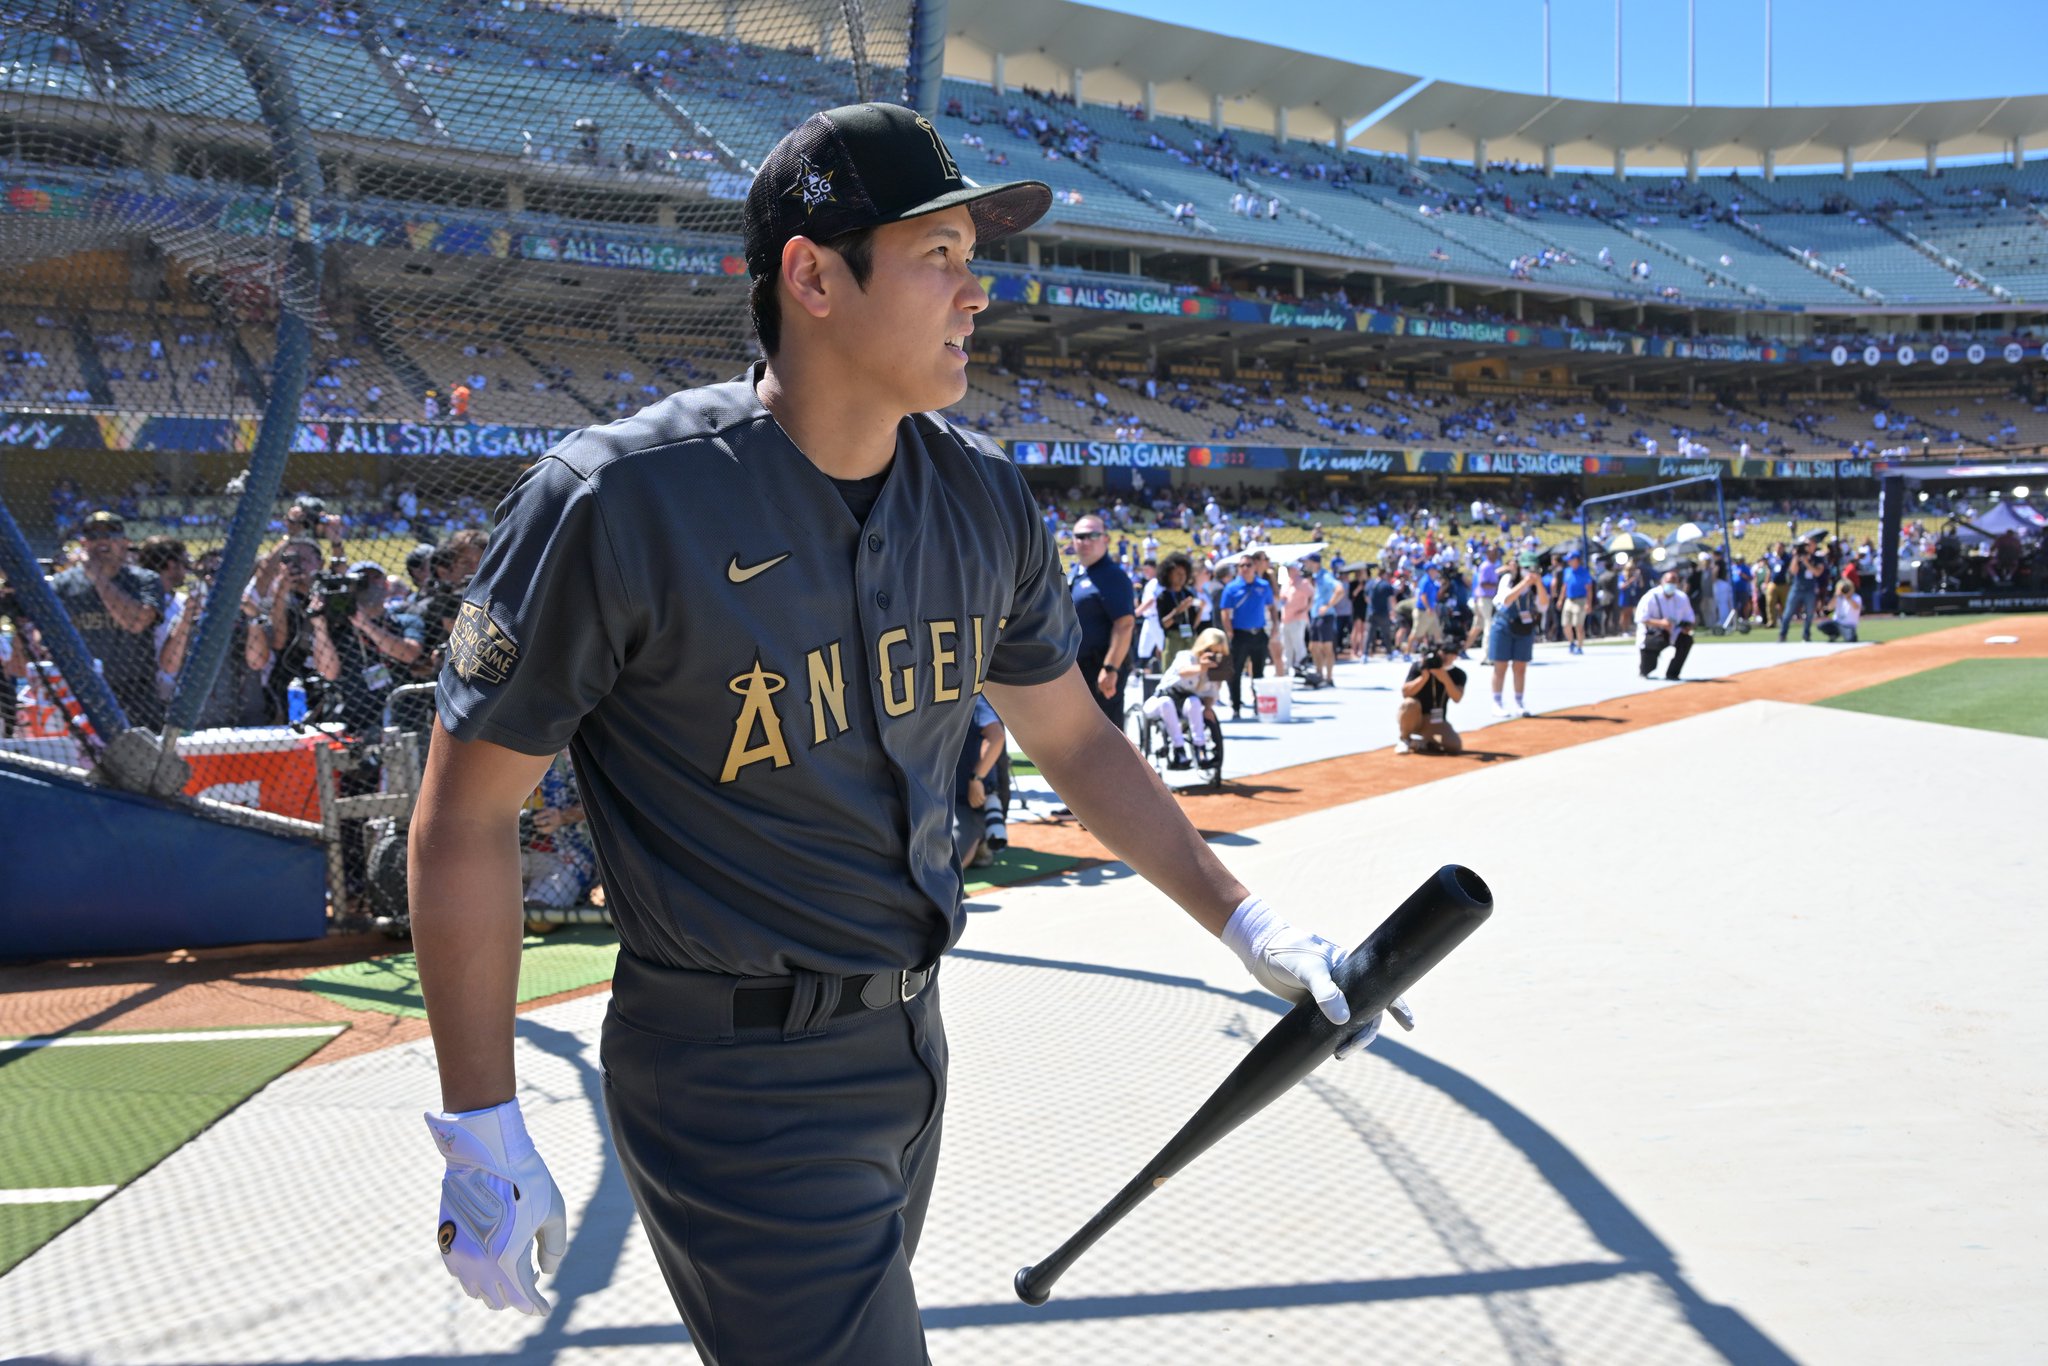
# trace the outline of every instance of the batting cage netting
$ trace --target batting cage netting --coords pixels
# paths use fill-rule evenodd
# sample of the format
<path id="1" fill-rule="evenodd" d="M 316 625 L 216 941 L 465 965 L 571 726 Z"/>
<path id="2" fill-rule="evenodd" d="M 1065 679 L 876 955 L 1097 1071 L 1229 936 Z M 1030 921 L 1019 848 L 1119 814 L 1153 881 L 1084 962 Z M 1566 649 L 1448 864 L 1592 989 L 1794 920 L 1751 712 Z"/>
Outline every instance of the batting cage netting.
<path id="1" fill-rule="evenodd" d="M 868 98 L 928 106 L 937 89 L 940 15 L 917 0 L 625 0 L 623 8 L 467 0 L 374 4 L 321 0 L 0 0 L 0 566 L 7 684 L 0 692 L 0 745 L 16 762 L 92 773 L 101 786 L 195 798 L 194 813 L 324 843 L 324 883 L 336 917 L 402 913 L 403 829 L 433 712 L 433 682 L 498 499 L 527 465 L 574 428 L 627 414 L 678 388 L 730 378 L 751 356 L 740 216 L 755 166 L 782 135 L 816 110 Z M 588 900 L 595 874 L 566 757 L 537 792 L 525 826 L 530 901 L 560 910 Z"/>

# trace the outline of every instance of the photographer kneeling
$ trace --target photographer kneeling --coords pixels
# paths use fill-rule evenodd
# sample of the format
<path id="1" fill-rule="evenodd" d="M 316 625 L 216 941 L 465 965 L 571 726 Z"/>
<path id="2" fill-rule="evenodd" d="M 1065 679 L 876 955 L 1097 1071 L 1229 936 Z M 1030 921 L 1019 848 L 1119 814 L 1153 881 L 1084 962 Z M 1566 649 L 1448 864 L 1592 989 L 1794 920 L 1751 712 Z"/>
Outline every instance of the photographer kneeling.
<path id="1" fill-rule="evenodd" d="M 1402 686 L 1395 753 L 1408 753 L 1417 748 L 1453 755 L 1462 753 L 1462 739 L 1446 718 L 1448 704 L 1462 699 L 1467 674 L 1457 666 L 1460 651 L 1457 639 L 1446 643 L 1426 642 Z"/>

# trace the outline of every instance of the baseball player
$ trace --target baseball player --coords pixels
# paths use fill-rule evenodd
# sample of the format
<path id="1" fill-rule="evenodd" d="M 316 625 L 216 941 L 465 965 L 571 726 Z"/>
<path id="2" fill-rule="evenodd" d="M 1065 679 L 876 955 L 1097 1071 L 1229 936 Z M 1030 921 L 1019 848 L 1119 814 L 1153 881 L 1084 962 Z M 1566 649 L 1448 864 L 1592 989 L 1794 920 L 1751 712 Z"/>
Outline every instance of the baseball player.
<path id="1" fill-rule="evenodd" d="M 970 262 L 976 246 L 1031 225 L 1051 202 L 1041 182 L 980 186 L 964 178 L 931 123 L 903 107 L 868 104 L 815 114 L 772 150 L 753 184 L 744 217 L 753 320 L 766 358 L 732 381 L 672 395 L 630 418 L 575 433 L 524 473 L 508 496 L 451 634 L 430 757 L 411 835 L 411 917 L 446 1106 L 426 1119 L 446 1162 L 438 1240 L 448 1269 L 489 1306 L 546 1314 L 529 1250 L 552 1272 L 566 1248 L 565 1206 L 526 1133 L 515 1094 L 513 1024 L 521 932 L 517 812 L 559 748 L 570 748 L 621 949 L 601 1046 L 607 1114 L 624 1172 L 673 1298 L 705 1363 L 901 1363 L 927 1360 L 910 1269 L 933 1184 L 948 1071 L 936 971 L 964 922 L 953 826 L 957 765 L 981 694 L 1089 829 L 1230 946 L 1263 986 L 1349 1021 L 1331 972 L 1342 950 L 1289 924 L 1224 868 L 1101 710 L 1074 666 L 1079 633 L 1058 557 L 1020 472 L 990 443 L 938 415 L 964 395 L 969 335 L 989 299 Z M 1378 1019 L 1352 1023 L 1353 1044 L 1369 1041 Z"/>

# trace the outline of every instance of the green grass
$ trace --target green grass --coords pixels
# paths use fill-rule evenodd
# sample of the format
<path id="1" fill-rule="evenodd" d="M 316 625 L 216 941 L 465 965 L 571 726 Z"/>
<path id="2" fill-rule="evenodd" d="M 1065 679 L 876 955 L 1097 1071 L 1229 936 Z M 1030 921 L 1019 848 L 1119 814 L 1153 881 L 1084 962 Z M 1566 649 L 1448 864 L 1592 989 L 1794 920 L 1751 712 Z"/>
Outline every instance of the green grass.
<path id="1" fill-rule="evenodd" d="M 1957 627 L 1981 627 L 2006 618 L 2011 614 L 1961 614 L 1878 617 L 1866 617 L 1859 628 L 1859 639 L 1866 642 L 1886 642 Z M 1695 643 L 1700 649 L 1713 644 L 1776 643 L 1777 627 L 1755 627 L 1746 635 L 1731 632 L 1723 637 L 1702 633 Z M 1588 645 L 1634 645 L 1633 636 L 1604 638 Z M 1799 639 L 1800 624 L 1795 622 L 1792 629 L 1792 639 Z M 1823 641 L 1816 621 L 1815 642 Z"/>
<path id="2" fill-rule="evenodd" d="M 607 927 L 563 929 L 545 936 L 528 935 L 524 940 L 517 1000 L 523 1002 L 608 981 L 613 975 L 618 947 L 616 934 Z M 415 954 L 403 952 L 336 967 L 303 979 L 301 985 L 332 1001 L 358 1009 L 409 1017 L 425 1017 Z"/>
<path id="3" fill-rule="evenodd" d="M 329 1035 L 275 1039 L 42 1049 L 0 1055 L 0 1189 L 122 1185 L 147 1171 L 277 1076 L 327 1043 Z M 0 1275 L 92 1208 L 95 1201 L 42 1205 L 0 1205 Z"/>
<path id="4" fill-rule="evenodd" d="M 1971 659 L 1953 663 L 1824 700 L 1818 706 L 2044 738 L 2048 738 L 2048 659 Z"/>
<path id="5" fill-rule="evenodd" d="M 988 889 L 1051 876 L 1083 861 L 1075 857 L 1037 852 L 1012 846 L 999 852 L 994 865 L 987 868 L 963 870 L 965 895 L 970 897 Z"/>

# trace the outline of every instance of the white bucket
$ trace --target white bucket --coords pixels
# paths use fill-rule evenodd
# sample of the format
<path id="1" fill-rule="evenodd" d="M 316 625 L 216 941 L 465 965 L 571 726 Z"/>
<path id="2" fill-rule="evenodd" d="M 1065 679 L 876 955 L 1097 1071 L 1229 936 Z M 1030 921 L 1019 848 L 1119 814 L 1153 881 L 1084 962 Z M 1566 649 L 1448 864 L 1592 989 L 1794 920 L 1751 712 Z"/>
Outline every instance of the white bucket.
<path id="1" fill-rule="evenodd" d="M 1294 680 L 1290 677 L 1253 679 L 1256 715 L 1261 723 L 1290 723 Z"/>

